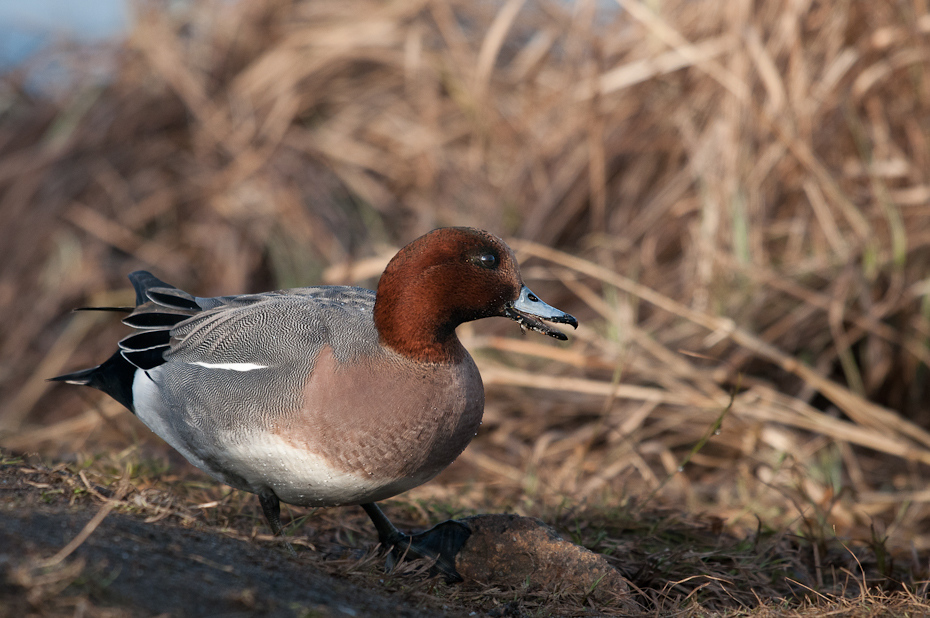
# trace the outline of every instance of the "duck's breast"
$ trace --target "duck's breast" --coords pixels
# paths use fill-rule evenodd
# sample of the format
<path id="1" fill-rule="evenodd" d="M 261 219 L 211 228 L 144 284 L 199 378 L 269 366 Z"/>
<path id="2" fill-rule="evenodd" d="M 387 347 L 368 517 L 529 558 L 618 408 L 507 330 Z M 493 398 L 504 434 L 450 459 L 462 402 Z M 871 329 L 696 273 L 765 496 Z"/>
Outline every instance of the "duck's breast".
<path id="1" fill-rule="evenodd" d="M 375 501 L 392 496 L 428 481 L 451 463 L 464 449 L 477 432 L 483 411 L 484 393 L 479 373 L 472 359 L 467 354 L 455 364 L 418 364 L 388 352 L 378 358 L 366 358 L 346 363 L 341 362 L 331 347 L 322 351 L 304 388 L 303 404 L 298 414 L 292 415 L 277 429 L 276 436 L 296 453 L 311 453 L 323 460 L 333 477 L 342 479 L 349 491 L 339 501 L 344 504 Z"/>

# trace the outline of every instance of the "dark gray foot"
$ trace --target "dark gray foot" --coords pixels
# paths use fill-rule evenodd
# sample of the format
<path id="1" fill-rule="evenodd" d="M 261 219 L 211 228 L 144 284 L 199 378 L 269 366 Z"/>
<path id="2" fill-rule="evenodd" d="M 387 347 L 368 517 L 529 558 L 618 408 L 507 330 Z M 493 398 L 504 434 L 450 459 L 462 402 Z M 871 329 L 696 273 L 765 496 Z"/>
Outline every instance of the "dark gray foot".
<path id="1" fill-rule="evenodd" d="M 430 573 L 443 576 L 448 583 L 461 582 L 462 578 L 455 568 L 455 558 L 471 534 L 471 529 L 464 523 L 453 520 L 445 521 L 424 532 L 408 535 L 398 531 L 375 503 L 361 505 L 372 520 L 378 532 L 381 544 L 390 551 L 386 565 L 386 570 L 391 570 L 403 559 L 425 559 L 435 561 Z"/>
<path id="2" fill-rule="evenodd" d="M 280 501 L 274 492 L 270 489 L 264 489 L 258 496 L 264 514 L 275 537 L 281 535 L 283 528 L 280 519 Z M 296 553 L 290 543 L 285 541 L 285 545 L 292 556 L 296 556 Z"/>

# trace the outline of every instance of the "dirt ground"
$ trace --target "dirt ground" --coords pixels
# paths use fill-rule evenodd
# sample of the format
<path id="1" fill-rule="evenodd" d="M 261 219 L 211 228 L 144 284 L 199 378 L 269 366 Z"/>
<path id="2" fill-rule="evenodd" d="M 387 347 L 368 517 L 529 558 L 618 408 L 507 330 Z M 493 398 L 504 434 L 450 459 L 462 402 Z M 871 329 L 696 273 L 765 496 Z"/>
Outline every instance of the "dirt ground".
<path id="1" fill-rule="evenodd" d="M 43 470 L 21 465 L 1 465 L 0 470 L 0 617 L 67 615 L 144 616 L 458 616 L 464 614 L 439 607 L 416 610 L 395 593 L 362 586 L 326 573 L 306 558 L 289 556 L 283 548 L 236 539 L 215 531 L 185 528 L 169 518 L 149 523 L 140 516 L 111 511 L 87 539 L 72 554 L 53 567 L 41 564 L 71 542 L 101 510 L 101 500 L 88 496 L 72 500 L 62 481 L 68 472 Z"/>
<path id="2" fill-rule="evenodd" d="M 104 487 L 94 481 L 100 471 L 0 454 L 0 618 L 30 616 L 462 616 L 525 615 L 528 606 L 549 615 L 604 613 L 629 615 L 637 610 L 628 580 L 602 555 L 571 542 L 538 519 L 510 514 L 476 515 L 459 518 L 472 532 L 456 558 L 456 567 L 466 583 L 449 584 L 428 575 L 426 563 L 405 562 L 390 573 L 383 572 L 385 559 L 374 544 L 374 532 L 358 508 L 330 509 L 288 540 L 299 550 L 291 555 L 282 541 L 267 534 L 248 494 L 226 494 L 234 501 L 212 511 L 220 503 L 174 494 L 186 483 L 158 482 L 137 469 Z M 216 484 L 206 491 L 223 491 Z"/>

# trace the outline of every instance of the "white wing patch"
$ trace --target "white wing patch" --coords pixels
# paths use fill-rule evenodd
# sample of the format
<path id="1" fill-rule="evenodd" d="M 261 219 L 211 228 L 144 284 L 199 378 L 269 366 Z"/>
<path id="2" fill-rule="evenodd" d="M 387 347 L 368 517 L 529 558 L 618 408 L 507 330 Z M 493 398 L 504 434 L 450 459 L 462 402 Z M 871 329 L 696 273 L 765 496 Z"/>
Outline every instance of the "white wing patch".
<path id="1" fill-rule="evenodd" d="M 246 362 L 242 363 L 210 363 L 198 361 L 187 363 L 190 364 L 200 366 L 205 368 L 227 370 L 245 372 L 267 368 L 267 366 L 259 364 Z"/>

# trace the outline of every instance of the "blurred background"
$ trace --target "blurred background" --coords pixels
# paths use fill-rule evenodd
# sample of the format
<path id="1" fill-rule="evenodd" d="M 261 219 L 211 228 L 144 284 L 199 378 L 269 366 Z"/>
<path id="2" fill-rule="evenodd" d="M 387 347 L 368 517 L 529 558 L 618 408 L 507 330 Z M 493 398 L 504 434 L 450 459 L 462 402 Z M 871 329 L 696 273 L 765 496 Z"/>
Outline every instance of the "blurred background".
<path id="1" fill-rule="evenodd" d="M 928 337 L 930 320 L 930 11 L 923 0 L 819 3 L 801 0 L 540 1 L 168 0 L 74 8 L 73 3 L 4 3 L 0 123 L 0 447 L 62 459 L 130 450 L 151 458 L 173 458 L 130 414 L 99 393 L 45 382 L 49 376 L 101 363 L 127 331 L 113 314 L 71 314 L 72 307 L 132 303 L 126 273 L 142 268 L 200 297 L 324 283 L 373 285 L 397 248 L 437 226 L 470 225 L 504 236 L 518 252 L 527 282 L 546 302 L 577 315 L 582 326 L 562 345 L 497 319 L 463 326 L 459 332 L 481 367 L 488 393 L 485 423 L 474 443 L 437 482 L 411 492 L 431 499 L 462 500 L 478 509 L 544 513 L 566 503 L 613 507 L 635 500 L 713 514 L 737 532 L 767 525 L 800 531 L 887 536 L 893 548 L 930 548 Z"/>

